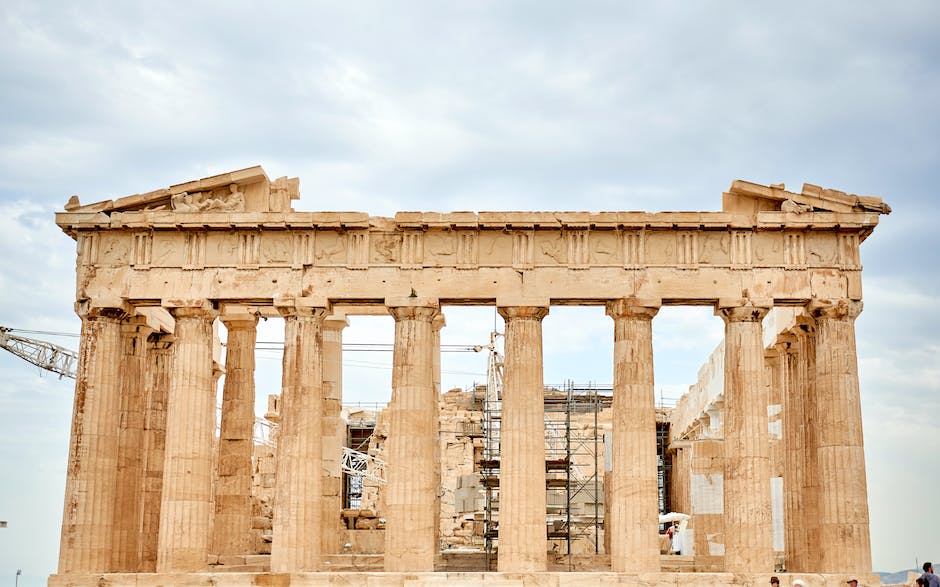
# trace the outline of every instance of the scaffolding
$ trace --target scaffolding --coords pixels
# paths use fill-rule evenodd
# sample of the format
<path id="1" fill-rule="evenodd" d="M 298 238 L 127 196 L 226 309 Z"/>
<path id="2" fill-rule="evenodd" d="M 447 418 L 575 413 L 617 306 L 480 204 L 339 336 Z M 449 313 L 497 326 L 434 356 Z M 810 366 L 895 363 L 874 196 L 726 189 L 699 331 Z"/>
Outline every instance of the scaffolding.
<path id="1" fill-rule="evenodd" d="M 603 522 L 603 490 L 600 451 L 602 444 L 598 421 L 600 411 L 611 406 L 613 386 L 581 385 L 569 381 L 561 385 L 544 386 L 546 498 L 546 536 L 553 545 L 563 544 L 569 570 L 573 567 L 573 541 L 592 541 L 589 548 L 596 554 L 600 553 L 600 539 Z M 492 333 L 489 346 L 488 374 L 483 401 L 483 454 L 479 465 L 485 496 L 484 535 L 487 569 L 491 570 L 494 552 L 498 549 L 500 441 L 503 360 L 496 348 L 497 333 Z M 588 422 L 573 422 L 573 416 L 587 416 Z"/>

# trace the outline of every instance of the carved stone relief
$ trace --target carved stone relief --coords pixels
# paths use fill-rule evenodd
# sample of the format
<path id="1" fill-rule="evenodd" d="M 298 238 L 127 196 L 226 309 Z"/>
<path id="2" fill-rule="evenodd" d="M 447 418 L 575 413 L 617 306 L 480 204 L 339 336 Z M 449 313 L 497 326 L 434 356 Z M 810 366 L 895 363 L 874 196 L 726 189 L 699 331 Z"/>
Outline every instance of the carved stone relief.
<path id="1" fill-rule="evenodd" d="M 535 235 L 535 263 L 541 265 L 564 265 L 568 261 L 567 246 L 566 241 L 560 233 L 554 232 L 549 233 L 545 232 L 537 232 Z"/>
<path id="2" fill-rule="evenodd" d="M 316 263 L 324 265 L 338 265 L 346 262 L 346 257 L 345 236 L 335 231 L 318 231 L 314 245 Z"/>
<path id="3" fill-rule="evenodd" d="M 594 264 L 603 265 L 618 265 L 622 264 L 622 251 L 619 234 L 615 231 L 607 230 L 609 231 L 592 231 L 589 243 L 589 262 Z"/>
<path id="4" fill-rule="evenodd" d="M 455 262 L 456 250 L 456 239 L 453 232 L 448 231 L 446 232 L 429 232 L 424 235 L 423 242 L 424 264 L 430 266 L 442 266 L 451 264 Z"/>
<path id="5" fill-rule="evenodd" d="M 286 232 L 272 232 L 270 231 L 259 235 L 260 241 L 260 262 L 271 264 L 286 264 L 290 262 L 292 258 L 292 246 L 290 234 Z"/>
<path id="6" fill-rule="evenodd" d="M 224 190 L 219 189 L 215 190 L 190 193 L 184 192 L 171 196 L 169 208 L 178 212 L 204 212 L 211 211 L 236 212 L 245 210 L 245 199 L 237 184 L 231 184 Z"/>

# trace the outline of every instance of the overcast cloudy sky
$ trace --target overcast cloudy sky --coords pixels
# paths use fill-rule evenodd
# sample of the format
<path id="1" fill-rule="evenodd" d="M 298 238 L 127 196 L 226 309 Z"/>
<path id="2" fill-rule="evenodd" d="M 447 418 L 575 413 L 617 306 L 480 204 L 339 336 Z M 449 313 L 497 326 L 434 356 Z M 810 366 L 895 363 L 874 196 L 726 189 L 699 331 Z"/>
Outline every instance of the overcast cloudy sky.
<path id="1" fill-rule="evenodd" d="M 932 0 L 896 2 L 681 3 L 677 2 L 308 2 L 267 6 L 254 2 L 65 2 L 4 0 L 0 13 L 0 324 L 25 329 L 77 333 L 81 324 L 73 313 L 74 243 L 54 226 L 53 215 L 73 193 L 88 202 L 130 194 L 261 163 L 271 177 L 301 177 L 300 210 L 343 209 L 390 215 L 397 210 L 720 210 L 722 192 L 735 178 L 799 188 L 803 181 L 885 199 L 895 209 L 862 247 L 866 308 L 857 325 L 875 570 L 898 570 L 940 555 L 940 515 L 935 488 L 940 485 L 940 299 L 937 269 L 940 168 L 940 4 Z M 0 361 L 0 516 L 0 583 L 23 568 L 22 585 L 39 585 L 55 569 L 73 387 L 3 352 Z M 545 319 L 546 380 L 611 381 L 612 323 L 596 308 L 557 308 Z M 667 308 L 655 319 L 656 389 L 672 398 L 694 381 L 697 369 L 721 338 L 722 324 L 706 310 Z M 388 395 L 388 355 L 348 355 L 346 398 L 383 401 Z M 493 321 L 491 309 L 449 309 L 443 343 L 484 343 Z M 483 379 L 484 357 L 450 354 L 444 358 L 445 388 Z M 358 318 L 347 331 L 347 341 L 391 341 L 392 320 Z M 279 359 L 270 353 L 259 360 L 259 396 L 277 391 Z M 263 325 L 262 338 L 277 339 L 280 326 L 273 320 Z M 58 343 L 77 349 L 77 339 L 60 337 Z"/>

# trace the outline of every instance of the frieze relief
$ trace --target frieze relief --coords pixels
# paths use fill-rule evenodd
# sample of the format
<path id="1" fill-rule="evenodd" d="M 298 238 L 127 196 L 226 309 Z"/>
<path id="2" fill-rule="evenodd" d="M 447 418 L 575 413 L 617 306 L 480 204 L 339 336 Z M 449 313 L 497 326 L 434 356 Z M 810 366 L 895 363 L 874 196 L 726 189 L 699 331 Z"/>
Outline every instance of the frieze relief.
<path id="1" fill-rule="evenodd" d="M 372 247 L 370 257 L 372 265 L 391 265 L 398 264 L 404 253 L 402 236 L 394 233 L 372 233 L 370 240 Z"/>
<path id="2" fill-rule="evenodd" d="M 483 267 L 510 267 L 523 270 L 545 267 L 556 267 L 580 270 L 595 267 L 621 267 L 627 269 L 672 266 L 681 269 L 720 267 L 742 270 L 764 267 L 794 270 L 815 267 L 830 267 L 854 271 L 860 268 L 858 235 L 817 232 L 765 231 L 576 230 L 412 230 L 385 232 L 356 229 L 344 231 L 328 230 L 250 230 L 118 231 L 77 235 L 78 265 L 127 266 L 139 269 L 178 267 L 190 270 L 211 267 L 235 267 L 242 269 L 315 266 L 360 269 L 383 266 L 416 269 L 432 267 L 467 269 Z"/>
<path id="3" fill-rule="evenodd" d="M 535 242 L 535 263 L 538 265 L 563 265 L 567 263 L 568 255 L 568 245 L 561 232 L 538 232 L 534 234 Z"/>
<path id="4" fill-rule="evenodd" d="M 454 232 L 450 231 L 430 231 L 424 234 L 424 262 L 425 266 L 433 267 L 442 266 L 450 266 L 456 264 L 456 240 Z"/>
<path id="5" fill-rule="evenodd" d="M 98 234 L 97 253 L 97 264 L 104 265 L 127 265 L 131 262 L 130 254 L 132 243 L 127 233 L 115 232 L 107 232 Z"/>
<path id="6" fill-rule="evenodd" d="M 335 231 L 317 231 L 315 241 L 315 264 L 325 266 L 336 265 L 340 265 L 346 262 L 346 235 L 340 233 Z"/>
<path id="7" fill-rule="evenodd" d="M 592 264 L 613 266 L 622 264 L 620 237 L 617 232 L 608 230 L 609 231 L 593 231 L 590 237 L 588 251 L 588 263 Z"/>
<path id="8" fill-rule="evenodd" d="M 292 258 L 292 249 L 291 234 L 283 231 L 269 231 L 259 233 L 260 248 L 259 253 L 260 263 L 268 265 L 286 265 L 290 263 Z"/>

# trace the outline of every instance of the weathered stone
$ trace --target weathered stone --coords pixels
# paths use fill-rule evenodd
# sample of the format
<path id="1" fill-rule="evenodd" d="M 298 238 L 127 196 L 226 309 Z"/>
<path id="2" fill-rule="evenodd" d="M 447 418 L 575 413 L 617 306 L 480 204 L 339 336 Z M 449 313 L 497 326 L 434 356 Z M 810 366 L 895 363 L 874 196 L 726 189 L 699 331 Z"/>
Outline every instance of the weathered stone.
<path id="1" fill-rule="evenodd" d="M 568 429 L 581 432 L 607 426 L 613 433 L 613 470 L 608 474 L 610 562 L 584 562 L 658 578 L 655 527 L 655 421 L 650 320 L 659 304 L 714 304 L 727 323 L 718 395 L 699 386 L 671 414 L 672 504 L 690 513 L 691 569 L 719 568 L 744 575 L 774 570 L 772 528 L 783 529 L 791 569 L 845 573 L 869 572 L 870 549 L 853 320 L 861 305 L 860 244 L 890 209 L 877 198 L 860 197 L 807 184 L 800 193 L 738 181 L 723 195 L 722 212 L 514 212 L 400 213 L 391 219 L 346 212 L 296 212 L 289 205 L 300 193 L 297 179 L 269 180 L 259 166 L 87 206 L 74 197 L 56 222 L 78 241 L 77 296 L 83 323 L 58 572 L 76 578 L 124 570 L 172 572 L 183 584 L 217 580 L 205 572 L 211 550 L 228 563 L 271 549 L 271 579 L 320 569 L 321 555 L 346 551 L 341 539 L 342 331 L 348 314 L 393 314 L 397 323 L 391 409 L 377 415 L 368 454 L 387 461 L 387 488 L 372 480 L 363 484 L 362 506 L 377 516 L 351 515 L 349 525 L 385 535 L 385 569 L 404 572 L 431 571 L 441 535 L 454 545 L 479 546 L 481 488 L 468 480 L 483 450 L 479 407 L 460 394 L 439 411 L 441 315 L 437 303 L 497 305 L 506 322 L 500 494 L 499 569 L 524 573 L 548 569 L 547 552 L 561 544 L 546 537 L 546 510 L 562 505 L 545 493 L 545 421 L 541 372 L 541 320 L 551 304 L 607 304 L 615 321 L 615 409 L 596 422 L 572 419 Z M 253 446 L 253 322 L 282 313 L 287 321 L 282 396 L 270 402 L 271 445 Z M 229 348 L 218 448 L 213 433 L 218 366 L 213 322 L 220 310 L 229 322 Z M 812 314 L 770 334 L 784 333 L 796 343 L 762 339 L 761 318 L 776 303 Z M 565 505 L 576 518 L 600 506 L 579 496 Z M 408 296 L 401 300 L 384 300 L 388 291 Z M 240 330 L 233 315 L 251 325 Z"/>

